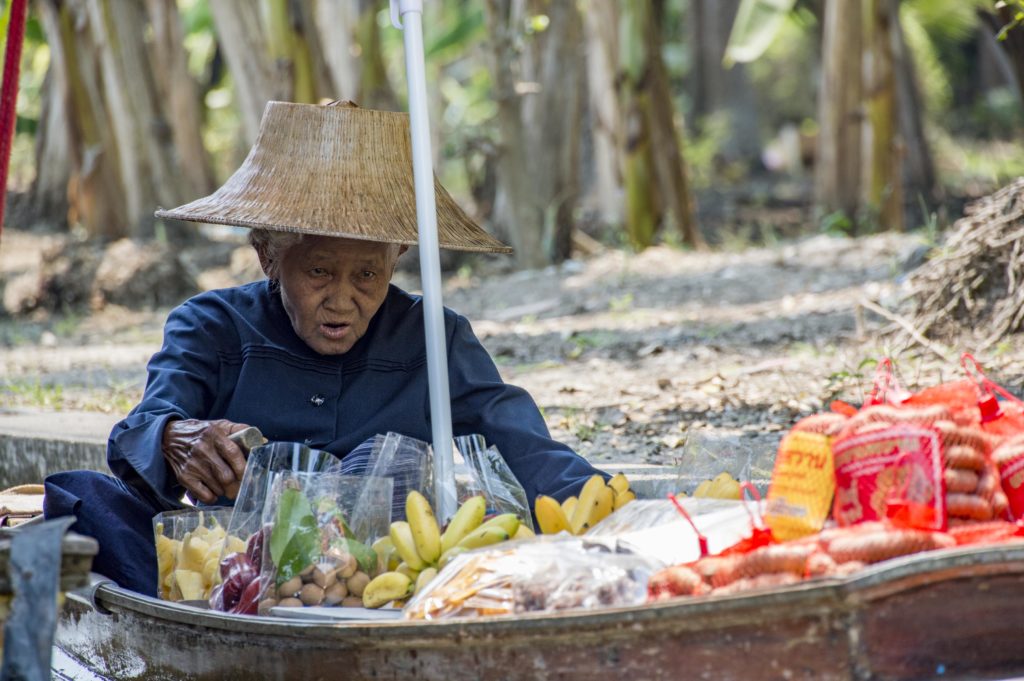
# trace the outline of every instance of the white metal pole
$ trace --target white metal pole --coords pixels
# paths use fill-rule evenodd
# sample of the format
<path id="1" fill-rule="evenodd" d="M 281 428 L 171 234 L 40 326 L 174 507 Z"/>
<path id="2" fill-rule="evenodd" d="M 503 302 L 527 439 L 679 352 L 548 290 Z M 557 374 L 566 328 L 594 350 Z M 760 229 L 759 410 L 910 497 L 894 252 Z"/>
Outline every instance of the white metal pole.
<path id="1" fill-rule="evenodd" d="M 451 413 L 441 285 L 436 206 L 428 110 L 422 29 L 423 0 L 390 0 L 392 24 L 403 30 L 407 76 L 413 165 L 417 213 L 428 375 L 434 462 L 435 514 L 443 524 L 455 514 L 457 503 L 454 484 Z"/>

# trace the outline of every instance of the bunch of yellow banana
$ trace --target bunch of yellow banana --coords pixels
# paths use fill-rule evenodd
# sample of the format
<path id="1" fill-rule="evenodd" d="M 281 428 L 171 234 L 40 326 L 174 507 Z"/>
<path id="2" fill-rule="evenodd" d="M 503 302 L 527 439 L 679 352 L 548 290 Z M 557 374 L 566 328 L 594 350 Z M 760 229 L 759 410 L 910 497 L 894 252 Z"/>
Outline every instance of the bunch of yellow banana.
<path id="1" fill-rule="evenodd" d="M 742 496 L 742 492 L 739 481 L 727 472 L 722 472 L 711 480 L 705 480 L 699 484 L 692 494 L 693 498 L 709 498 L 735 500 L 741 500 Z M 686 493 L 680 492 L 676 497 L 687 497 Z"/>
<path id="2" fill-rule="evenodd" d="M 406 521 L 396 521 L 391 524 L 389 536 L 380 539 L 373 544 L 382 569 L 388 570 L 373 579 L 363 592 L 364 607 L 377 608 L 391 602 L 398 603 L 422 590 L 452 558 L 464 552 L 514 538 L 533 536 L 533 532 L 512 513 L 497 515 L 485 522 L 486 502 L 483 496 L 474 496 L 463 503 L 442 533 L 428 501 L 420 492 L 412 491 L 406 499 Z"/>
<path id="3" fill-rule="evenodd" d="M 620 472 L 614 476 L 606 483 L 603 477 L 599 475 L 592 476 L 583 487 L 578 498 L 573 495 L 560 504 L 554 498 L 541 495 L 535 500 L 535 514 L 542 533 L 551 534 L 566 531 L 574 535 L 582 534 L 613 512 L 624 506 L 636 498 L 625 475 Z"/>

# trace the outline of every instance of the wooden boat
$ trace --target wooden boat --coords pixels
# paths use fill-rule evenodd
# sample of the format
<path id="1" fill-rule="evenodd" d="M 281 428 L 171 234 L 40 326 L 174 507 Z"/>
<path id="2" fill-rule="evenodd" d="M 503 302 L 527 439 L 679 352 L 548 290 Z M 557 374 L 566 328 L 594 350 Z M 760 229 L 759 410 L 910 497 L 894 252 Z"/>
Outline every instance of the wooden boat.
<path id="1" fill-rule="evenodd" d="M 1006 678 L 1024 673 L 1024 543 L 938 551 L 881 563 L 842 580 L 809 581 L 786 588 L 726 597 L 682 599 L 643 606 L 549 615 L 415 622 L 408 621 L 331 623 L 264 617 L 241 618 L 144 597 L 106 584 L 96 589 L 93 599 L 71 593 L 58 625 L 57 644 L 64 666 L 58 677 L 98 679 L 367 679 L 520 680 L 593 678 L 600 673 L 628 679 L 771 679 L 860 680 Z"/>

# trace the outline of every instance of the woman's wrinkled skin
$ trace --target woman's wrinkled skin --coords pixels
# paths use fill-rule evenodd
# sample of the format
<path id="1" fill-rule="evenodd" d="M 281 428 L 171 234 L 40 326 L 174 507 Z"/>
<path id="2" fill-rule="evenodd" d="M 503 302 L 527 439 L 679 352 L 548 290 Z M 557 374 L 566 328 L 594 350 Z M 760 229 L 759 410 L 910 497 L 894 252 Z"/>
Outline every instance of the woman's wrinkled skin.
<path id="1" fill-rule="evenodd" d="M 403 246 L 339 238 L 307 235 L 298 240 L 290 238 L 285 249 L 255 246 L 265 275 L 278 284 L 283 305 L 295 332 L 311 349 L 322 355 L 340 355 L 349 351 L 366 332 L 370 322 L 384 301 L 399 255 L 407 249 Z M 245 454 L 228 436 L 248 426 L 224 420 L 213 421 L 182 419 L 169 422 L 162 437 L 164 457 L 180 483 L 199 501 L 213 504 L 219 496 L 235 498 L 245 467 Z"/>
<path id="2" fill-rule="evenodd" d="M 400 250 L 397 245 L 319 236 L 307 236 L 298 243 L 287 249 L 277 261 L 270 260 L 264 253 L 260 254 L 262 267 L 269 277 L 278 281 L 283 304 L 296 333 L 310 348 L 322 355 L 339 355 L 348 352 L 365 333 L 370 321 L 385 299 Z"/>
<path id="3" fill-rule="evenodd" d="M 164 430 L 162 448 L 164 456 L 179 482 L 198 501 L 213 504 L 219 496 L 235 499 L 246 464 L 245 455 L 240 447 L 229 439 L 230 434 L 245 428 L 246 424 L 236 424 L 226 420 L 209 421 L 192 419 L 171 420 Z"/>

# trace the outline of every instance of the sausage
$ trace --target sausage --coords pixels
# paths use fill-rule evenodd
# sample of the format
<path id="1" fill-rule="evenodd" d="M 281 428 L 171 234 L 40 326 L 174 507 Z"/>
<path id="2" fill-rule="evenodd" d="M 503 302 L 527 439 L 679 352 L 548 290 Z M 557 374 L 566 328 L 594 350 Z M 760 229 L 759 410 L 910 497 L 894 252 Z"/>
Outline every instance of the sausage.
<path id="1" fill-rule="evenodd" d="M 955 540 L 943 534 L 918 530 L 894 530 L 864 534 L 852 534 L 848 536 L 836 538 L 829 543 L 828 552 L 838 564 L 857 561 L 870 564 L 897 557 L 934 549 L 945 548 L 955 545 Z"/>
<path id="2" fill-rule="evenodd" d="M 991 520 L 994 516 L 993 505 L 982 497 L 976 494 L 947 493 L 946 499 L 948 516 L 952 518 L 962 518 L 979 521 Z"/>
<path id="3" fill-rule="evenodd" d="M 661 600 L 665 598 L 677 596 L 692 596 L 705 594 L 710 591 L 703 579 L 697 572 L 690 568 L 682 565 L 665 568 L 652 575 L 648 583 L 648 595 L 653 600 Z"/>
<path id="4" fill-rule="evenodd" d="M 985 469 L 985 458 L 982 452 L 970 446 L 962 445 L 954 445 L 944 447 L 944 457 L 947 468 L 965 469 L 979 472 Z"/>
<path id="5" fill-rule="evenodd" d="M 979 476 L 976 471 L 963 468 L 949 468 L 944 471 L 944 477 L 947 491 L 958 493 L 973 493 L 978 489 Z"/>

